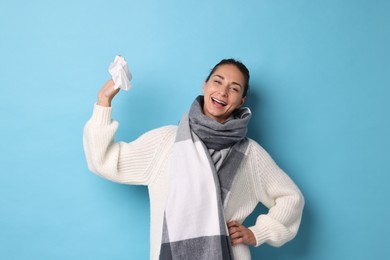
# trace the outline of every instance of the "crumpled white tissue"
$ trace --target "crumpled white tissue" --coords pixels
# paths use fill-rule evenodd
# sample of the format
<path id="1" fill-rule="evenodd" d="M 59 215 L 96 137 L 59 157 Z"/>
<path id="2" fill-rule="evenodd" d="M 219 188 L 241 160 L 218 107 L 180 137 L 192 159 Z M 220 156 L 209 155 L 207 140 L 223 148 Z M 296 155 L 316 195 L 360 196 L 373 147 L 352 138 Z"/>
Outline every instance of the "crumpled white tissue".
<path id="1" fill-rule="evenodd" d="M 114 89 L 120 88 L 127 91 L 131 88 L 131 84 L 130 82 L 132 78 L 132 74 L 129 71 L 128 66 L 126 61 L 122 56 L 118 55 L 115 58 L 114 62 L 111 63 L 109 67 L 109 72 L 115 84 Z"/>

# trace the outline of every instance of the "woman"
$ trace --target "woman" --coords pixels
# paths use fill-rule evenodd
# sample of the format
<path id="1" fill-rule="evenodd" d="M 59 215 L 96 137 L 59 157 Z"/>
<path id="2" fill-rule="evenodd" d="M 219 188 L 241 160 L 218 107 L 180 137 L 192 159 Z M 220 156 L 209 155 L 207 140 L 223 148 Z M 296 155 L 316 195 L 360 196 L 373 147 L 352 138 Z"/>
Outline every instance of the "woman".
<path id="1" fill-rule="evenodd" d="M 254 141 L 246 137 L 247 128 L 251 115 L 250 109 L 243 107 L 249 86 L 249 71 L 242 63 L 233 59 L 226 59 L 218 63 L 204 82 L 202 89 L 203 95 L 196 98 L 189 111 L 181 120 L 179 126 L 165 126 L 146 133 L 131 143 L 114 142 L 114 136 L 119 124 L 111 119 L 111 100 L 120 91 L 113 88 L 114 84 L 112 80 L 108 81 L 100 91 L 91 119 L 87 123 L 84 130 L 84 147 L 89 169 L 100 176 L 119 183 L 148 185 L 151 209 L 151 259 L 250 259 L 249 246 L 258 246 L 265 243 L 278 247 L 295 237 L 300 223 L 304 202 L 301 192 L 293 182 L 275 163 L 263 148 Z M 255 225 L 248 228 L 242 225 L 245 219 L 254 209 L 259 202 L 269 208 L 269 212 L 258 217 Z"/>

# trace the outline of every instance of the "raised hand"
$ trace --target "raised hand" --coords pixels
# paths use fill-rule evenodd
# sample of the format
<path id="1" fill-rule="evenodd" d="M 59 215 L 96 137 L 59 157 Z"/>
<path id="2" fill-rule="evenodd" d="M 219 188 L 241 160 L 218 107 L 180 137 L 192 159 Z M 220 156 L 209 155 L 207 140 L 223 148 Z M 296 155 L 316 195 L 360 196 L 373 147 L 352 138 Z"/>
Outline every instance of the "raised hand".
<path id="1" fill-rule="evenodd" d="M 112 106 L 111 105 L 111 101 L 120 90 L 120 88 L 116 89 L 114 89 L 114 85 L 115 85 L 114 81 L 112 79 L 108 81 L 107 81 L 98 94 L 98 98 L 97 105 L 108 107 Z"/>

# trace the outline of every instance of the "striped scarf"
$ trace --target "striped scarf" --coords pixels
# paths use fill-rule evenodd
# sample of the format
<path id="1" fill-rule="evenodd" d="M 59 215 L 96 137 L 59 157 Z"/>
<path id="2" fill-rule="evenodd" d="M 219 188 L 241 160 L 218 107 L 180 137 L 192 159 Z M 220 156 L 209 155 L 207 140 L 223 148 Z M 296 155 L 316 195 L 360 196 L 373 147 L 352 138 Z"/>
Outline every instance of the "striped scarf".
<path id="1" fill-rule="evenodd" d="M 203 97 L 199 96 L 192 105 L 189 112 L 184 115 L 180 121 L 173 150 L 171 172 L 170 189 L 165 209 L 164 216 L 162 240 L 160 255 L 160 260 L 176 259 L 185 260 L 228 260 L 233 259 L 229 236 L 223 211 L 228 201 L 231 186 L 241 163 L 245 158 L 249 142 L 246 137 L 247 128 L 251 115 L 249 108 L 241 108 L 234 112 L 234 115 L 222 124 L 204 115 L 202 111 L 203 103 Z"/>

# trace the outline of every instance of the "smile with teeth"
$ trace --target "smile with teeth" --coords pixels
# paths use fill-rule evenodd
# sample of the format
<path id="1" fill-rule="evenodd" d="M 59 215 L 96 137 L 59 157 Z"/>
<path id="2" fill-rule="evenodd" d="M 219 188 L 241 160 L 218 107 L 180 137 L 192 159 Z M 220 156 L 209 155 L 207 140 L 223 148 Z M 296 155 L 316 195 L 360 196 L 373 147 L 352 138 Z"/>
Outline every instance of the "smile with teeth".
<path id="1" fill-rule="evenodd" d="M 217 103 L 223 106 L 226 106 L 228 104 L 226 102 L 219 100 L 213 97 L 212 98 L 211 97 L 212 101 Z"/>

